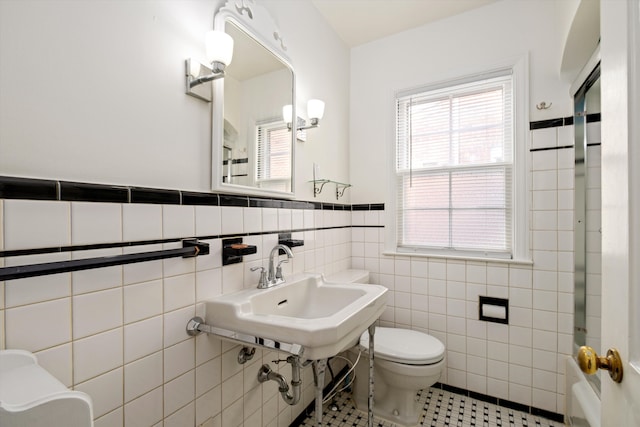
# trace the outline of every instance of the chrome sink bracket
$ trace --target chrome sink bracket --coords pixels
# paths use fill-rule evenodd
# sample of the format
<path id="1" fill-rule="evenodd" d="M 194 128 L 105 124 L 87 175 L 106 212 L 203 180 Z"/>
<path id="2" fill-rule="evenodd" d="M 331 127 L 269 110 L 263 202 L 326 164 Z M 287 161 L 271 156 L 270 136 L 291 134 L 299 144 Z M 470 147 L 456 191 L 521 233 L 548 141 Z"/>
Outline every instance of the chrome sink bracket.
<path id="1" fill-rule="evenodd" d="M 243 347 L 240 351 L 237 357 L 237 360 L 239 364 L 245 364 L 245 363 L 253 358 L 255 354 L 255 347 L 251 347 L 243 346 Z"/>
<path id="2" fill-rule="evenodd" d="M 205 321 L 200 317 L 196 316 L 189 320 L 186 327 L 187 334 L 191 336 L 196 336 L 203 332 L 209 334 L 213 335 L 245 345 L 253 347 L 261 347 L 284 352 L 297 356 L 303 357 L 304 351 L 304 347 L 298 344 L 280 342 L 270 339 L 228 330 L 203 323 Z"/>
<path id="3" fill-rule="evenodd" d="M 368 427 L 374 427 L 373 415 L 374 393 L 374 346 L 375 324 L 371 324 L 368 329 L 369 337 L 369 367 L 368 402 Z"/>
<path id="4" fill-rule="evenodd" d="M 322 427 L 323 403 L 323 392 L 325 377 L 325 373 L 327 365 L 327 359 L 313 360 L 313 368 L 315 388 L 315 411 L 316 427 Z"/>

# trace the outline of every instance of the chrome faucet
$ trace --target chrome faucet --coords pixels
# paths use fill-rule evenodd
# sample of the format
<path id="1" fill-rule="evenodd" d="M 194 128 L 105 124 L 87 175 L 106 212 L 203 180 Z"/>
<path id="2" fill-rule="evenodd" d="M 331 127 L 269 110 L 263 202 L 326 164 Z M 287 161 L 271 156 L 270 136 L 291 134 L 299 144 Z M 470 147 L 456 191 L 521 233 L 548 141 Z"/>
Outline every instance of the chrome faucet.
<path id="1" fill-rule="evenodd" d="M 268 273 L 263 266 L 253 267 L 249 270 L 254 271 L 260 270 L 260 277 L 257 288 L 260 289 L 265 289 L 285 282 L 284 275 L 283 277 L 281 263 L 287 263 L 290 258 L 293 258 L 293 254 L 291 250 L 288 246 L 282 244 L 278 244 L 271 250 L 269 258 Z M 275 269 L 274 266 L 274 257 L 278 258 L 280 248 L 284 251 L 287 256 L 287 259 L 279 261 Z"/>
<path id="2" fill-rule="evenodd" d="M 284 282 L 285 280 L 282 272 L 281 263 L 287 263 L 290 258 L 293 258 L 293 254 L 291 250 L 288 246 L 282 244 L 278 244 L 271 250 L 269 258 L 268 272 L 267 277 L 267 287 L 273 286 Z M 284 251 L 288 258 L 277 263 L 277 266 L 274 270 L 274 256 L 276 259 L 279 255 L 280 248 Z"/>

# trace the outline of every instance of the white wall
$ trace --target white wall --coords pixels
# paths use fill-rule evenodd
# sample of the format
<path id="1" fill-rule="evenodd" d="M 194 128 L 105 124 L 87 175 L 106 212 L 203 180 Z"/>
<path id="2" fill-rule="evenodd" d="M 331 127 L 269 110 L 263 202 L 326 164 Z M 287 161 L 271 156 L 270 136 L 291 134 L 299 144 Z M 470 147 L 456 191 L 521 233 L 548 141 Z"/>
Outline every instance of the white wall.
<path id="1" fill-rule="evenodd" d="M 286 40 L 296 73 L 297 84 L 298 112 L 301 117 L 306 118 L 306 103 L 308 99 L 317 98 L 324 100 L 326 104 L 325 113 L 319 128 L 307 131 L 307 142 L 296 144 L 296 194 L 299 199 L 314 200 L 312 185 L 306 182 L 312 179 L 313 162 L 320 164 L 322 177 L 348 183 L 349 177 L 349 110 L 350 60 L 348 48 L 330 28 L 315 8 L 309 1 L 288 0 L 265 0 L 264 3 L 270 10 L 283 33 L 288 36 Z M 344 197 L 337 201 L 334 193 L 329 186 L 315 200 L 337 203 L 349 203 L 352 190 L 347 190 Z"/>
<path id="2" fill-rule="evenodd" d="M 350 179 L 353 185 L 352 202 L 357 203 L 383 202 L 389 199 L 384 190 L 392 180 L 389 171 L 389 158 L 393 155 L 394 135 L 394 94 L 398 91 L 458 77 L 485 70 L 510 58 L 528 55 L 530 67 L 529 74 L 529 111 L 531 121 L 572 115 L 572 109 L 568 93 L 569 85 L 560 80 L 559 73 L 567 22 L 562 17 L 566 15 L 555 2 L 526 0 L 522 1 L 503 0 L 458 16 L 433 23 L 357 47 L 352 50 L 351 79 L 351 122 L 350 145 L 351 158 Z M 551 110 L 539 111 L 534 106 L 542 101 L 554 104 Z"/>
<path id="3" fill-rule="evenodd" d="M 204 191 L 210 188 L 210 105 L 184 94 L 184 60 L 189 57 L 203 57 L 203 34 L 213 26 L 213 14 L 222 1 L 188 0 L 117 2 L 93 0 L 79 2 L 71 0 L 41 1 L 0 1 L 0 161 L 0 174 L 5 175 Z M 319 161 L 334 179 L 347 179 L 348 173 L 349 52 L 308 1 L 261 1 L 273 15 L 290 47 L 289 53 L 297 71 L 298 98 L 303 107 L 311 96 L 327 101 L 327 114 L 320 129 L 310 132 L 308 143 L 298 145 L 297 199 L 313 199 L 312 186 L 305 182 L 311 178 L 312 161 Z M 320 196 L 331 202 L 330 193 Z"/>

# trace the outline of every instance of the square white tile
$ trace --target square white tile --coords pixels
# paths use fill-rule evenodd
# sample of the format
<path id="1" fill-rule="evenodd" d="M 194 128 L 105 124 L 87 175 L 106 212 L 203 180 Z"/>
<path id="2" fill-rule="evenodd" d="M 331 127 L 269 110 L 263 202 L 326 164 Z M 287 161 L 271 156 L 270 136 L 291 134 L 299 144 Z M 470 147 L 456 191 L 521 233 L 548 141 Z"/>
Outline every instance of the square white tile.
<path id="1" fill-rule="evenodd" d="M 163 385 L 163 352 L 157 352 L 137 360 L 124 366 L 124 402 L 127 403 L 144 394 L 154 389 Z"/>
<path id="2" fill-rule="evenodd" d="M 74 367 L 74 383 L 77 384 L 117 368 L 123 365 L 123 331 L 121 327 L 110 331 L 79 340 L 73 341 Z"/>
<path id="3" fill-rule="evenodd" d="M 79 245 L 101 243 L 109 243 L 120 242 L 122 239 L 122 209 L 120 204 L 112 203 L 103 203 L 71 202 L 71 236 L 73 245 Z"/>
<path id="4" fill-rule="evenodd" d="M 112 329 L 122 325 L 123 308 L 122 305 L 122 288 L 108 290 L 90 293 L 73 297 L 73 338 L 77 339 Z"/>
<path id="5" fill-rule="evenodd" d="M 122 367 L 114 370 L 77 385 L 74 388 L 75 390 L 85 392 L 91 397 L 93 404 L 93 414 L 95 418 L 99 417 L 122 406 L 123 404 L 123 380 Z"/>
<path id="6" fill-rule="evenodd" d="M 124 326 L 124 363 L 129 363 L 141 358 L 162 350 L 163 342 L 163 316 L 157 316 Z"/>
<path id="7" fill-rule="evenodd" d="M 195 211 L 194 206 L 172 205 L 163 205 L 162 210 L 163 238 L 185 238 L 195 236 Z"/>
<path id="8" fill-rule="evenodd" d="M 163 335 L 164 343 L 164 347 L 166 348 L 185 340 L 190 339 L 186 332 L 186 326 L 190 319 L 194 317 L 195 313 L 195 308 L 192 306 L 177 310 L 164 314 L 164 337 Z"/>
<path id="9" fill-rule="evenodd" d="M 124 405 L 124 424 L 128 427 L 146 427 L 155 425 L 157 422 L 161 422 L 163 418 L 163 388 L 160 387 Z"/>
<path id="10" fill-rule="evenodd" d="M 122 204 L 123 241 L 133 241 L 156 240 L 162 238 L 162 206 L 151 204 Z"/>
<path id="11" fill-rule="evenodd" d="M 195 399 L 195 371 L 193 370 L 173 380 L 164 384 L 164 416 L 166 417 Z"/>
<path id="12" fill-rule="evenodd" d="M 165 381 L 169 381 L 195 368 L 195 339 L 189 339 L 169 347 L 165 347 L 164 352 L 164 377 Z"/>
<path id="13" fill-rule="evenodd" d="M 71 298 L 63 298 L 56 300 L 14 308 L 5 309 L 5 343 L 7 348 L 17 348 L 34 352 L 66 343 L 71 341 Z M 38 325 L 38 327 L 32 328 L 26 334 L 25 325 Z"/>
<path id="14" fill-rule="evenodd" d="M 163 312 L 163 285 L 161 280 L 154 281 L 130 285 L 124 287 L 124 323 L 126 324 L 159 315 Z"/>
<path id="15" fill-rule="evenodd" d="M 221 218 L 222 234 L 239 234 L 244 232 L 243 209 L 244 208 L 238 207 L 223 206 L 221 209 Z"/>
<path id="16" fill-rule="evenodd" d="M 221 208 L 218 206 L 195 206 L 195 227 L 197 236 L 210 236 L 222 234 L 221 217 Z"/>
<path id="17" fill-rule="evenodd" d="M 11 250 L 66 246 L 71 243 L 71 232 L 70 203 L 64 202 L 25 200 L 4 200 L 4 250 Z"/>
<path id="18" fill-rule="evenodd" d="M 262 223 L 262 208 L 244 207 L 246 208 L 242 208 L 243 213 L 244 233 L 250 233 L 260 232 L 263 230 Z"/>
<path id="19" fill-rule="evenodd" d="M 170 277 L 165 277 L 163 281 L 164 293 L 164 312 L 172 311 L 173 310 L 195 304 L 195 274 L 193 273 Z"/>

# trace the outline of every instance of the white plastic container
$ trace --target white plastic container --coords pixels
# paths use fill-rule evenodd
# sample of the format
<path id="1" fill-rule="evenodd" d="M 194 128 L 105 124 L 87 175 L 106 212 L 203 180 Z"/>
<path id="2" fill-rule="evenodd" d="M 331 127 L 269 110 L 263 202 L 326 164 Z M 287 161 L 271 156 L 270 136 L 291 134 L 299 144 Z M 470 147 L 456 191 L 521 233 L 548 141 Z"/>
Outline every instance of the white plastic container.
<path id="1" fill-rule="evenodd" d="M 32 353 L 22 350 L 0 350 L 0 427 L 49 427 L 54 426 L 77 427 L 93 427 L 92 401 L 88 395 L 84 393 L 70 390 L 37 363 L 37 359 Z"/>

